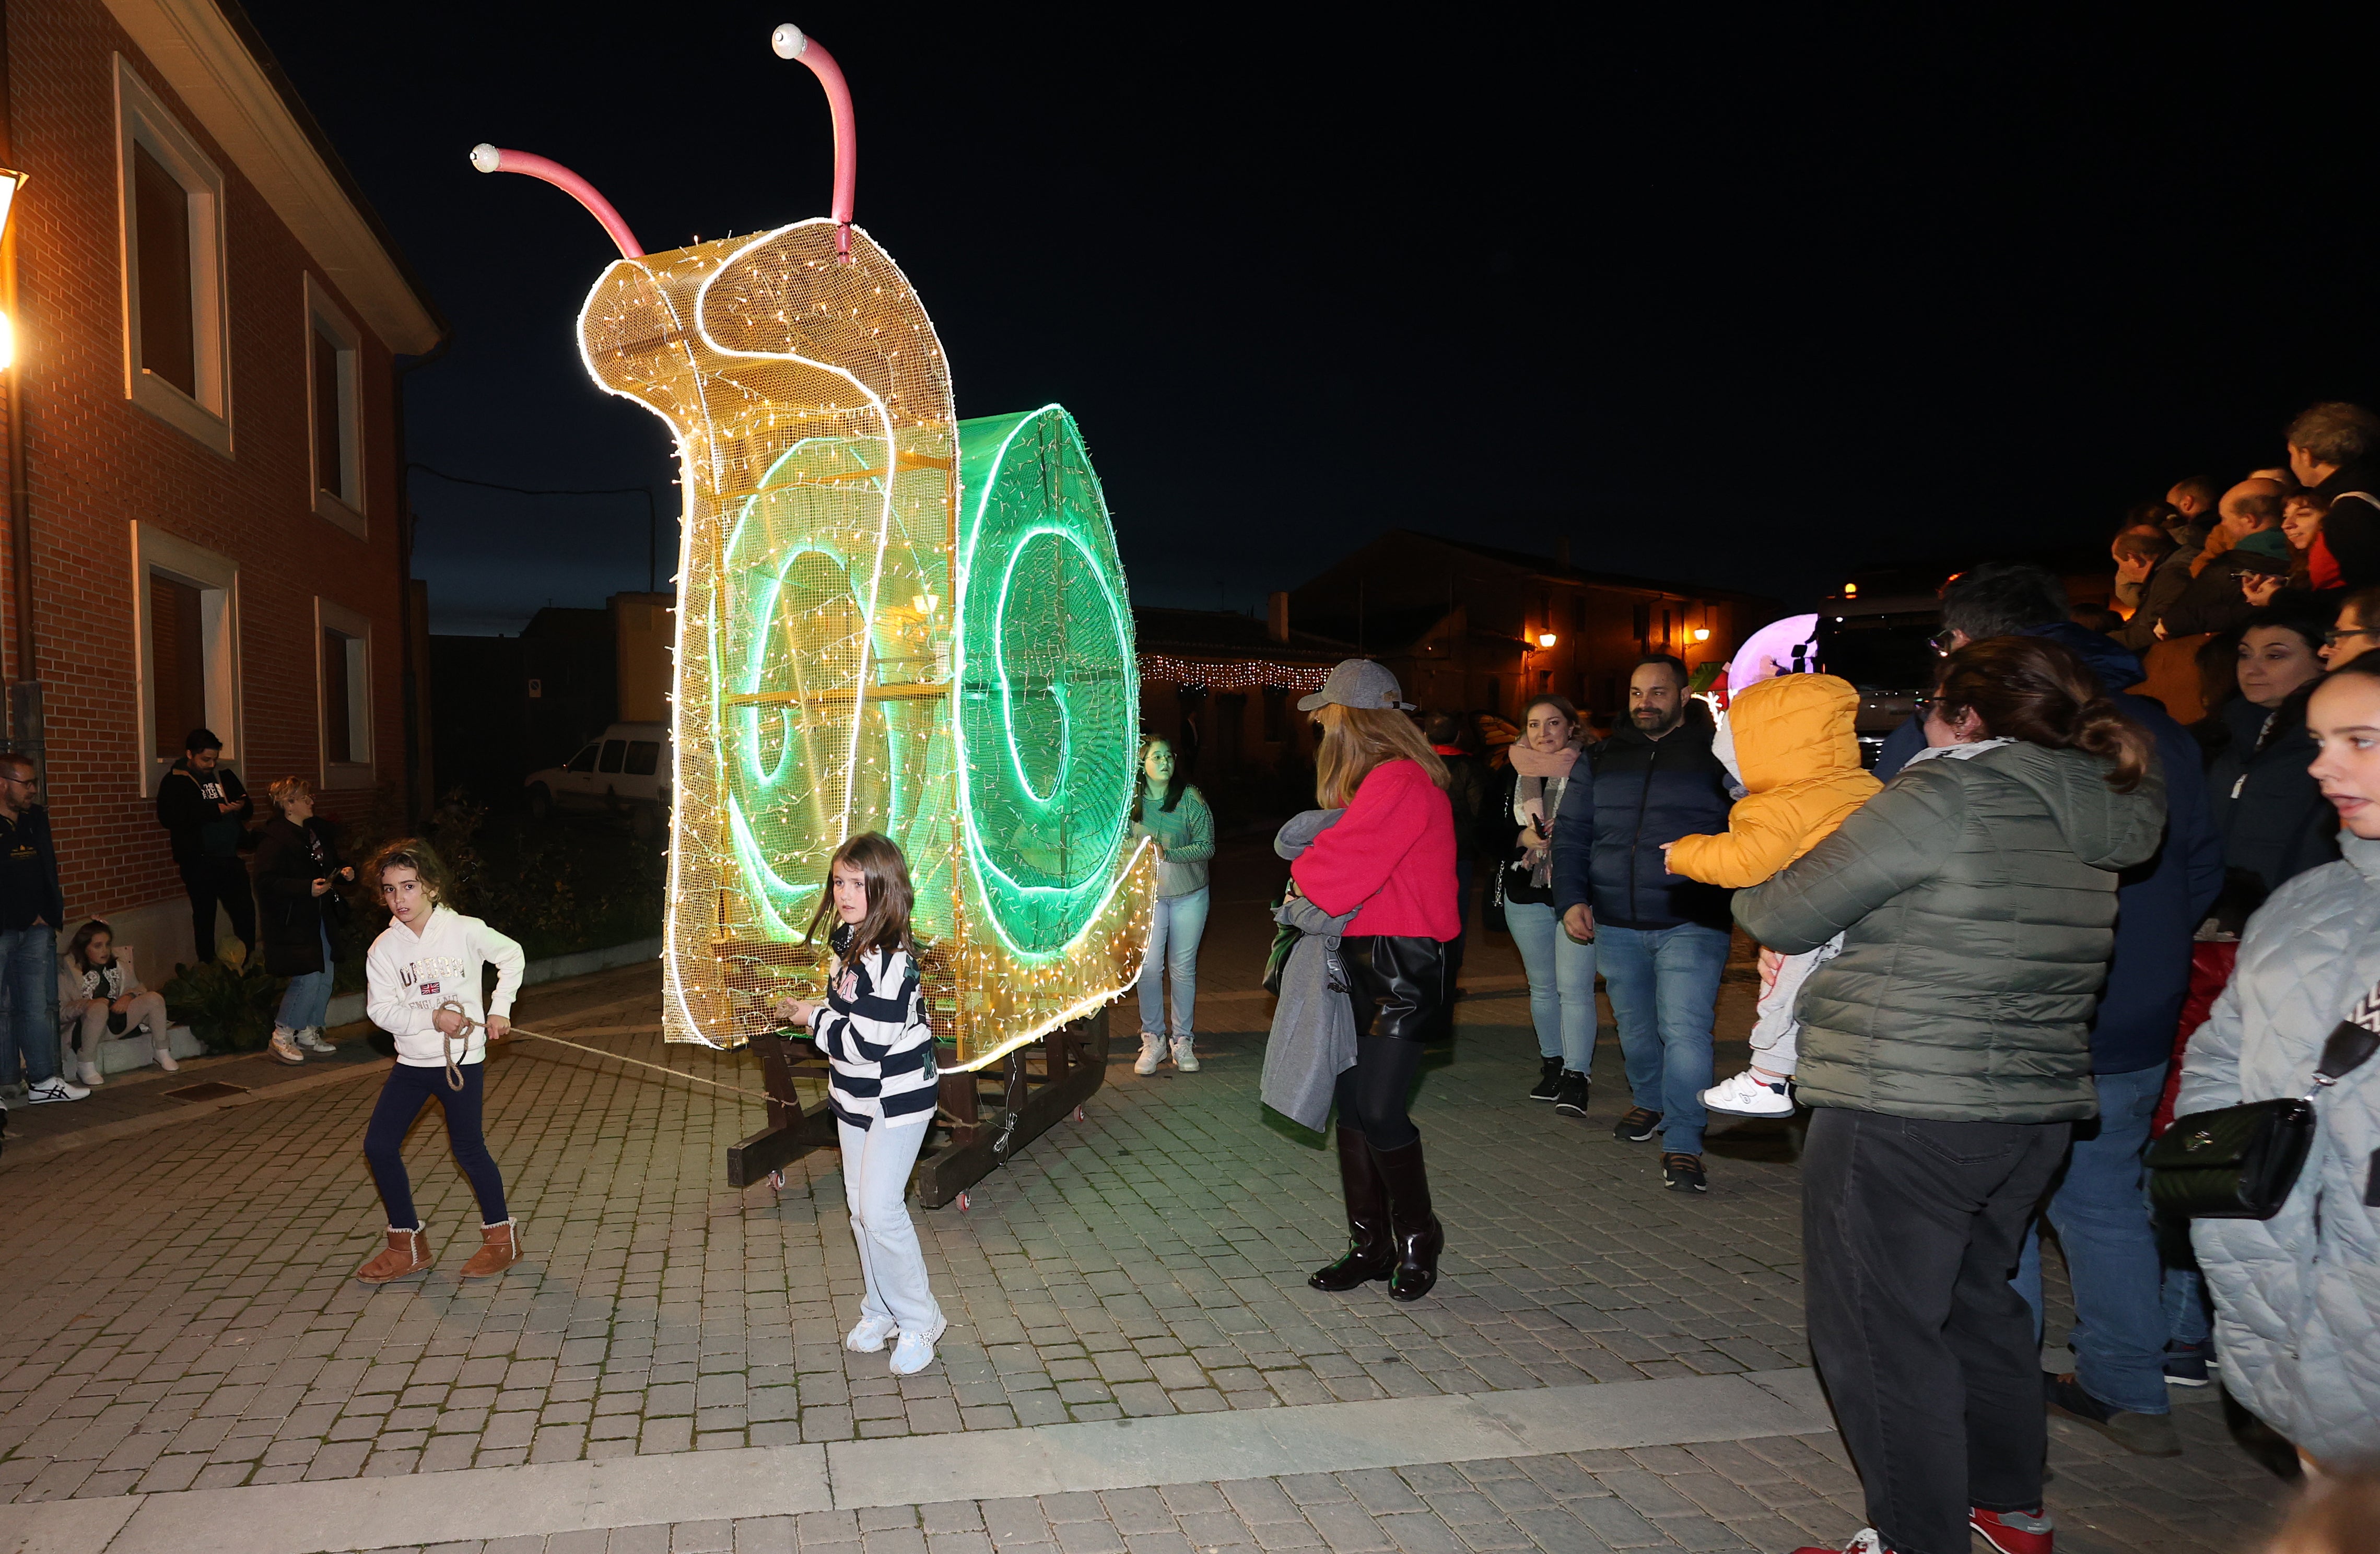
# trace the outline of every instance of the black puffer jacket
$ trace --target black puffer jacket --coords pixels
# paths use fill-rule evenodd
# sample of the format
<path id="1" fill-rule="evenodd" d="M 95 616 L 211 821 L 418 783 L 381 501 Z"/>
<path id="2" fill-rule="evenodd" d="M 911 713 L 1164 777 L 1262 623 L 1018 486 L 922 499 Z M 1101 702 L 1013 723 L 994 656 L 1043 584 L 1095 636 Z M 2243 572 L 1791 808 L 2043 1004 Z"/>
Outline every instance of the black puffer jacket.
<path id="1" fill-rule="evenodd" d="M 1729 891 L 1669 873 L 1660 846 L 1688 835 L 1725 832 L 1732 805 L 1725 769 L 1713 753 L 1711 732 L 1690 721 L 1656 741 L 1624 722 L 1573 771 L 1555 819 L 1553 883 L 1557 914 L 1583 901 L 1590 904 L 1598 924 L 1656 931 L 1691 923 L 1725 931 L 1730 927 Z"/>
<path id="2" fill-rule="evenodd" d="M 2157 850 L 2166 819 L 2162 778 L 2153 770 L 2129 795 L 2107 786 L 2108 763 L 2081 752 L 2017 742 L 1959 758 L 1944 756 L 1912 763 L 1815 848 L 1764 884 L 1735 894 L 1735 919 L 1761 943 L 1788 955 L 1816 949 L 1841 932 L 1842 953 L 1810 974 L 1796 1008 L 1803 1026 L 1797 1085 L 1805 1103 L 1933 1120 L 2015 1123 L 2082 1119 L 2097 1114 L 2088 1030 L 2113 947 L 2119 871 L 2146 860 Z"/>
<path id="3" fill-rule="evenodd" d="M 288 977 L 323 970 L 321 930 L 330 895 L 315 896 L 310 888 L 314 879 L 330 879 L 335 893 L 342 862 L 336 853 L 330 826 L 317 818 L 301 826 L 279 814 L 264 827 L 251 868 L 261 909 L 259 928 L 268 972 Z M 321 857 L 315 856 L 315 842 L 320 843 Z"/>
<path id="4" fill-rule="evenodd" d="M 2272 711 L 2240 698 L 2225 704 L 2214 716 L 2210 742 L 2216 746 L 2207 771 L 2207 789 L 2216 828 L 2222 835 L 2226 868 L 2253 877 L 2252 906 L 2291 878 L 2340 857 L 2338 816 L 2308 770 L 2317 751 L 2304 722 L 2309 687 Z"/>

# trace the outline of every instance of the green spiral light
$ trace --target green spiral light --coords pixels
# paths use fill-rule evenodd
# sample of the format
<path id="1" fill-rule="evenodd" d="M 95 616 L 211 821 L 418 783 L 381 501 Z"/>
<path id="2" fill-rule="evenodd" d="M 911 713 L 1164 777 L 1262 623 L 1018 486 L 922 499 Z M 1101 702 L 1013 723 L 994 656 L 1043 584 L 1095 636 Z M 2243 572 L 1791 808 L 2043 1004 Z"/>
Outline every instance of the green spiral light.
<path id="1" fill-rule="evenodd" d="M 1119 852 L 1128 839 L 1138 718 L 1138 686 L 1126 589 L 1099 485 L 1072 417 L 1054 404 L 1031 412 L 961 422 L 960 629 L 955 670 L 965 847 L 990 923 L 1011 951 L 1035 959 L 1060 953 L 1092 923 L 1114 883 Z"/>

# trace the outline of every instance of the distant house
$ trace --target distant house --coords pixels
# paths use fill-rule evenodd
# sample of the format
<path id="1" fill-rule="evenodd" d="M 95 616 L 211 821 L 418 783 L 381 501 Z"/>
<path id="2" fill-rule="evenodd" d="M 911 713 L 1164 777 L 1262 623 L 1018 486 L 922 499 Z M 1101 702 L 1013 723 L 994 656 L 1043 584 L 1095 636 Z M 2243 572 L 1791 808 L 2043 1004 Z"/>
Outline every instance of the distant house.
<path id="1" fill-rule="evenodd" d="M 253 792 L 285 773 L 314 779 L 324 812 L 353 819 L 401 818 L 409 783 L 407 665 L 419 616 L 403 558 L 396 360 L 437 348 L 447 328 L 306 107 L 237 8 L 212 0 L 53 0 L 8 8 L 0 161 L 28 175 L 14 216 L 17 337 L 6 627 L 11 742 L 43 764 L 69 918 L 106 916 L 159 982 L 191 953 L 191 923 L 152 797 L 192 726 L 210 726 Z"/>
<path id="2" fill-rule="evenodd" d="M 1565 552 L 1545 556 L 1398 528 L 1362 547 L 1290 593 L 1289 609 L 1303 626 L 1346 642 L 1395 671 L 1410 699 L 1426 710 L 1477 710 L 1513 720 L 1528 696 L 1549 692 L 1565 696 L 1600 722 L 1624 710 L 1628 676 L 1640 655 L 1655 651 L 1672 653 L 1693 668 L 1723 662 L 1744 635 L 1783 613 L 1780 602 L 1727 589 L 1589 571 L 1572 565 Z"/>
<path id="3" fill-rule="evenodd" d="M 1277 779 L 1310 769 L 1313 748 L 1310 715 L 1295 710 L 1295 699 L 1319 687 L 1332 664 L 1357 654 L 1351 644 L 1289 626 L 1287 594 L 1275 593 L 1265 620 L 1235 613 L 1135 606 L 1143 733 L 1166 737 L 1187 760 L 1193 778 L 1228 805 L 1235 795 L 1262 809 Z"/>
<path id="4" fill-rule="evenodd" d="M 463 787 L 482 802 L 504 807 L 520 797 L 528 772 L 561 763 L 613 722 L 667 722 L 674 596 L 663 592 L 614 594 L 602 608 L 540 608 L 517 636 L 438 635 L 428 639 L 437 795 Z"/>

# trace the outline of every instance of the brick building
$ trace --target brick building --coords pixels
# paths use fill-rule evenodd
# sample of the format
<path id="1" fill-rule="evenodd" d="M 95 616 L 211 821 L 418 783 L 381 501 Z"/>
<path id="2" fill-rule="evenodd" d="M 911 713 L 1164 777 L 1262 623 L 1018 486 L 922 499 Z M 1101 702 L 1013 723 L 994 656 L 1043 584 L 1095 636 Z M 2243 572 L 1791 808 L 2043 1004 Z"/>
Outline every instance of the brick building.
<path id="1" fill-rule="evenodd" d="M 316 778 L 325 811 L 350 820 L 391 818 L 407 801 L 406 666 L 419 625 L 419 597 L 404 581 L 396 358 L 433 351 L 445 325 L 242 13 L 215 0 L 21 0 L 5 10 L 5 164 L 29 175 L 12 220 L 18 332 L 5 631 L 14 738 L 43 758 L 70 920 L 108 916 L 157 982 L 191 952 L 188 909 L 152 807 L 156 785 L 192 724 L 211 725 L 252 790 L 287 772 Z"/>
<path id="2" fill-rule="evenodd" d="M 1694 669 L 1725 661 L 1743 636 L 1784 612 L 1778 601 L 1732 590 L 1589 571 L 1572 565 L 1564 540 L 1555 555 L 1540 555 L 1399 528 L 1361 547 L 1290 594 L 1290 608 L 1301 626 L 1352 643 L 1395 672 L 1409 699 L 1427 710 L 1481 710 L 1512 720 L 1528 696 L 1548 691 L 1564 696 L 1601 724 L 1623 710 L 1628 676 L 1645 651 L 1669 651 Z"/>
<path id="3" fill-rule="evenodd" d="M 1357 654 L 1350 644 L 1291 627 L 1286 592 L 1271 594 L 1266 620 L 1234 613 L 1135 606 L 1143 732 L 1169 739 L 1194 779 L 1226 819 L 1288 812 L 1309 805 L 1314 741 L 1310 714 L 1296 711 L 1295 699 L 1319 687 L 1332 664 Z"/>

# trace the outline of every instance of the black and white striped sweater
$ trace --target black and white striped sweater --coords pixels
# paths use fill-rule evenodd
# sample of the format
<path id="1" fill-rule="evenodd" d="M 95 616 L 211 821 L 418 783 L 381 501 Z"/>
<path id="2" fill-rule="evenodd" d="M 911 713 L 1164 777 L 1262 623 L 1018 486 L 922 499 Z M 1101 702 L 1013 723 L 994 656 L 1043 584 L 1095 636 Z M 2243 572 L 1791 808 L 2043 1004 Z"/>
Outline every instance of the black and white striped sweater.
<path id="1" fill-rule="evenodd" d="M 904 950 L 872 950 L 856 965 L 845 965 L 842 953 L 850 939 L 848 925 L 837 928 L 832 941 L 836 951 L 826 1002 L 811 1018 L 811 1037 L 831 1065 L 831 1104 L 838 1120 L 864 1129 L 881 1119 L 889 1127 L 925 1123 L 934 1115 L 939 1075 L 916 964 Z"/>

